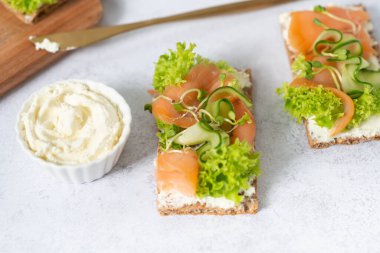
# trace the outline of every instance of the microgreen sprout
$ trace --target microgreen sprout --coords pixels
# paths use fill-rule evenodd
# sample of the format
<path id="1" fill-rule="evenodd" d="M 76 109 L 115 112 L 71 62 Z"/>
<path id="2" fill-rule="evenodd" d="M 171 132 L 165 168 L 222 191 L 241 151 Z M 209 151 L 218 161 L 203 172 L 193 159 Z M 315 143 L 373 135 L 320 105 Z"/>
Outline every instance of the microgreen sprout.
<path id="1" fill-rule="evenodd" d="M 298 76 L 303 77 L 308 79 L 312 79 L 314 76 L 313 69 L 313 62 L 306 60 L 305 56 L 301 54 L 296 58 L 291 67 L 293 72 L 295 72 Z M 316 61 L 314 64 L 318 64 Z"/>
<path id="2" fill-rule="evenodd" d="M 144 106 L 144 111 L 150 111 L 148 112 L 152 113 L 152 104 L 150 103 L 146 104 Z"/>
<path id="3" fill-rule="evenodd" d="M 326 9 L 326 8 L 320 5 L 316 5 L 318 6 L 315 6 L 313 10 L 314 10 L 314 12 L 322 13 L 327 10 Z"/>
<path id="4" fill-rule="evenodd" d="M 318 74 L 325 70 L 329 71 L 333 79 L 335 85 L 340 91 L 341 89 L 341 82 L 342 78 L 340 72 L 334 67 L 322 64 L 320 61 L 312 61 L 306 60 L 305 56 L 301 54 L 297 57 L 292 65 L 292 70 L 300 77 L 305 78 L 310 80 L 312 79 Z"/>
<path id="5" fill-rule="evenodd" d="M 340 22 L 345 23 L 351 26 L 353 34 L 357 34 L 358 33 L 358 29 L 355 23 L 350 20 L 343 18 L 337 16 L 328 11 L 327 10 L 325 7 L 318 5 L 314 7 L 314 12 L 320 13 L 325 15 Z"/>
<path id="6" fill-rule="evenodd" d="M 313 21 L 313 23 L 325 29 L 329 29 L 331 27 L 329 27 L 323 23 L 317 18 L 314 18 Z"/>
<path id="7" fill-rule="evenodd" d="M 225 73 L 221 73 L 219 76 L 219 80 L 222 82 L 224 82 L 227 76 Z"/>

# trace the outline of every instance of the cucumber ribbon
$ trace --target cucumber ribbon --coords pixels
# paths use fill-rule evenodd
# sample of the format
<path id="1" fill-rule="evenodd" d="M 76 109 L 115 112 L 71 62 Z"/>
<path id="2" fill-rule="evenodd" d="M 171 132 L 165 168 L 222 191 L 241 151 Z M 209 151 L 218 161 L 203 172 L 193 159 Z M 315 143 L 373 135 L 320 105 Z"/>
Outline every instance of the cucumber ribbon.
<path id="1" fill-rule="evenodd" d="M 205 100 L 201 102 L 202 108 L 198 111 L 200 118 L 199 122 L 174 136 L 169 141 L 169 143 L 176 143 L 182 145 L 189 146 L 200 145 L 197 150 L 202 154 L 210 148 L 218 148 L 223 143 L 229 143 L 229 137 L 228 132 L 232 131 L 236 126 L 241 125 L 247 122 L 250 123 L 251 119 L 248 114 L 244 114 L 239 120 L 235 119 L 235 113 L 233 104 L 231 100 L 239 99 L 247 106 L 251 106 L 252 102 L 244 95 L 232 87 L 226 86 L 217 89 L 210 94 Z M 175 103 L 174 105 L 179 105 L 179 103 Z M 183 110 L 183 108 L 179 108 L 179 110 Z"/>
<path id="2" fill-rule="evenodd" d="M 330 72 L 338 89 L 344 90 L 349 95 L 353 98 L 357 98 L 362 95 L 365 87 L 375 87 L 380 88 L 380 70 L 375 70 L 369 69 L 370 63 L 363 58 L 363 48 L 362 43 L 351 34 L 345 34 L 338 30 L 327 27 L 317 19 L 313 22 L 326 28 L 319 36 L 313 44 L 313 51 L 315 55 L 324 56 L 328 58 L 327 61 L 334 62 L 342 62 L 341 73 L 335 68 L 330 66 L 324 65 L 317 61 L 306 61 L 305 57 L 297 59 L 293 65 L 293 70 L 298 71 L 301 76 L 311 79 L 323 70 L 327 68 Z M 324 12 L 325 9 L 316 8 L 318 12 Z M 319 69 L 315 71 L 312 69 Z"/>
<path id="3" fill-rule="evenodd" d="M 329 57 L 328 61 L 344 61 L 363 55 L 363 49 L 360 41 L 353 36 L 354 35 L 344 34 L 338 30 L 329 28 L 320 34 L 313 46 L 313 52 L 317 55 Z"/>
<path id="4" fill-rule="evenodd" d="M 201 120 L 196 124 L 192 126 L 181 132 L 172 138 L 171 142 L 174 142 L 181 145 L 188 146 L 200 145 L 197 150 L 200 160 L 204 162 L 204 156 L 205 152 L 211 149 L 220 147 L 222 144 L 229 145 L 229 136 L 226 132 L 214 130 L 207 122 Z"/>

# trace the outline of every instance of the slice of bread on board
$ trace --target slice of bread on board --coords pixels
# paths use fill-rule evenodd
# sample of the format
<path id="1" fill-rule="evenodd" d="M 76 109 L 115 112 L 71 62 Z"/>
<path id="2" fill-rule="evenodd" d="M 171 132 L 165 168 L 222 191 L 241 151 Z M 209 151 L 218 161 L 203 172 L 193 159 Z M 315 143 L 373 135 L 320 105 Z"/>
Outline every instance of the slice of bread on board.
<path id="1" fill-rule="evenodd" d="M 304 124 L 309 145 L 313 148 L 326 148 L 333 145 L 342 144 L 355 144 L 368 141 L 375 140 L 380 140 L 380 125 L 378 131 L 371 133 L 367 133 L 363 132 L 361 136 L 351 136 L 348 134 L 339 134 L 334 137 L 324 138 L 322 140 L 314 135 L 310 126 L 312 123 L 309 119 L 305 119 Z M 289 60 L 290 66 L 296 58 L 297 54 L 293 52 L 287 42 L 287 39 L 284 37 L 285 45 Z M 288 36 L 286 33 L 286 28 L 285 24 L 280 21 L 281 28 L 283 36 Z M 366 12 L 364 5 L 356 5 L 352 8 L 358 8 Z M 380 52 L 378 43 L 374 43 L 375 51 Z M 376 40 L 371 30 L 370 34 L 372 41 L 376 42 Z M 380 54 L 378 53 L 377 56 L 378 60 L 380 60 Z M 294 79 L 296 77 L 293 75 Z"/>
<path id="2" fill-rule="evenodd" d="M 194 198 L 194 203 L 190 204 L 185 204 L 179 207 L 168 205 L 161 203 L 159 197 L 157 200 L 157 204 L 158 210 L 161 215 L 225 215 L 248 214 L 255 214 L 258 210 L 257 180 L 256 178 L 251 184 L 254 190 L 250 196 L 245 196 L 245 197 L 241 204 L 230 208 L 210 207 L 203 203 L 197 202 Z M 248 88 L 244 90 L 246 96 L 247 95 L 250 98 L 252 98 L 252 88 Z M 251 70 L 244 71 L 249 75 L 252 84 L 252 79 Z M 160 194 L 159 190 L 157 188 L 157 193 Z"/>
<path id="3" fill-rule="evenodd" d="M 12 8 L 6 1 L 7 0 L 0 0 L 6 8 L 12 12 L 22 21 L 28 24 L 35 23 L 50 13 L 63 4 L 69 0 L 58 0 L 56 3 L 52 4 L 45 4 L 38 8 L 36 12 L 34 13 L 28 14 L 20 12 Z"/>

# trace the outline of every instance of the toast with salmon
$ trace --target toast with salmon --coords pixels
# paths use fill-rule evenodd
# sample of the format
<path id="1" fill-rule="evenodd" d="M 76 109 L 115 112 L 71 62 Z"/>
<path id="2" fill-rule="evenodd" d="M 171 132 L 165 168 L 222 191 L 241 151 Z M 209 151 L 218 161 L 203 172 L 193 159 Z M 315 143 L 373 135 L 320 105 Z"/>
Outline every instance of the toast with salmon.
<path id="1" fill-rule="evenodd" d="M 159 145 L 155 162 L 157 191 L 157 205 L 160 215 L 170 215 L 189 214 L 193 215 L 206 214 L 214 215 L 255 214 L 258 209 L 257 184 L 257 177 L 260 173 L 260 167 L 259 155 L 255 150 L 254 142 L 256 133 L 254 117 L 250 110 L 252 103 L 251 97 L 252 83 L 250 70 L 239 71 L 223 61 L 213 62 L 194 53 L 194 44 L 177 43 L 177 50 L 161 55 L 156 65 L 153 84 L 154 90 L 150 90 L 154 100 L 144 108 L 150 110 L 157 122 Z"/>
<path id="2" fill-rule="evenodd" d="M 313 148 L 325 148 L 337 144 L 351 144 L 380 139 L 380 69 L 378 44 L 373 35 L 373 26 L 368 13 L 362 5 L 347 7 L 340 7 L 332 6 L 315 6 L 313 10 L 299 11 L 282 14 L 280 18 L 281 28 L 293 74 L 293 81 L 289 83 L 284 83 L 282 88 L 276 91 L 285 99 L 285 110 L 299 121 L 304 123 L 309 145 Z"/>
<path id="3" fill-rule="evenodd" d="M 10 0 L 0 0 L 6 8 L 12 12 L 22 21 L 28 24 L 35 23 L 45 16 L 52 12 L 57 8 L 69 0 Z"/>

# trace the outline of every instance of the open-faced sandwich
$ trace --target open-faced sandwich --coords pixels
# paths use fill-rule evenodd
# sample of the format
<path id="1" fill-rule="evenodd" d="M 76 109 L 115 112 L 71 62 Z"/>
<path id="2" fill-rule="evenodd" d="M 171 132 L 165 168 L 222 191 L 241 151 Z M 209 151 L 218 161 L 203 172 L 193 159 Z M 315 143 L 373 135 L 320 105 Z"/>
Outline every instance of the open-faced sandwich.
<path id="1" fill-rule="evenodd" d="M 0 0 L 4 5 L 7 8 L 11 11 L 15 13 L 17 17 L 26 23 L 33 23 L 49 13 L 68 0 Z"/>
<path id="2" fill-rule="evenodd" d="M 380 73 L 377 43 L 372 35 L 373 26 L 368 13 L 363 6 L 342 7 L 330 6 L 326 7 L 317 6 L 312 10 L 298 11 L 281 15 L 280 20 L 285 41 L 294 76 L 294 80 L 290 83 L 286 83 L 278 91 L 285 101 L 285 110 L 300 122 L 304 122 L 309 143 L 312 148 L 322 148 L 337 144 L 351 144 L 380 138 Z"/>
<path id="3" fill-rule="evenodd" d="M 259 164 L 259 157 L 254 148 L 254 141 L 256 132 L 254 118 L 250 110 L 252 106 L 251 94 L 252 84 L 249 70 L 241 71 L 235 69 L 223 61 L 213 62 L 194 53 L 195 44 L 178 43 L 176 50 L 160 56 L 156 66 L 153 84 L 154 90 L 149 91 L 154 97 L 152 103 L 146 105 L 146 109 L 151 111 L 157 121 L 159 143 L 157 157 L 155 164 L 156 168 L 157 198 L 158 209 L 161 215 L 186 214 L 211 214 L 220 215 L 233 214 L 256 213 L 258 209 L 257 188 L 257 177 L 260 173 Z"/>

